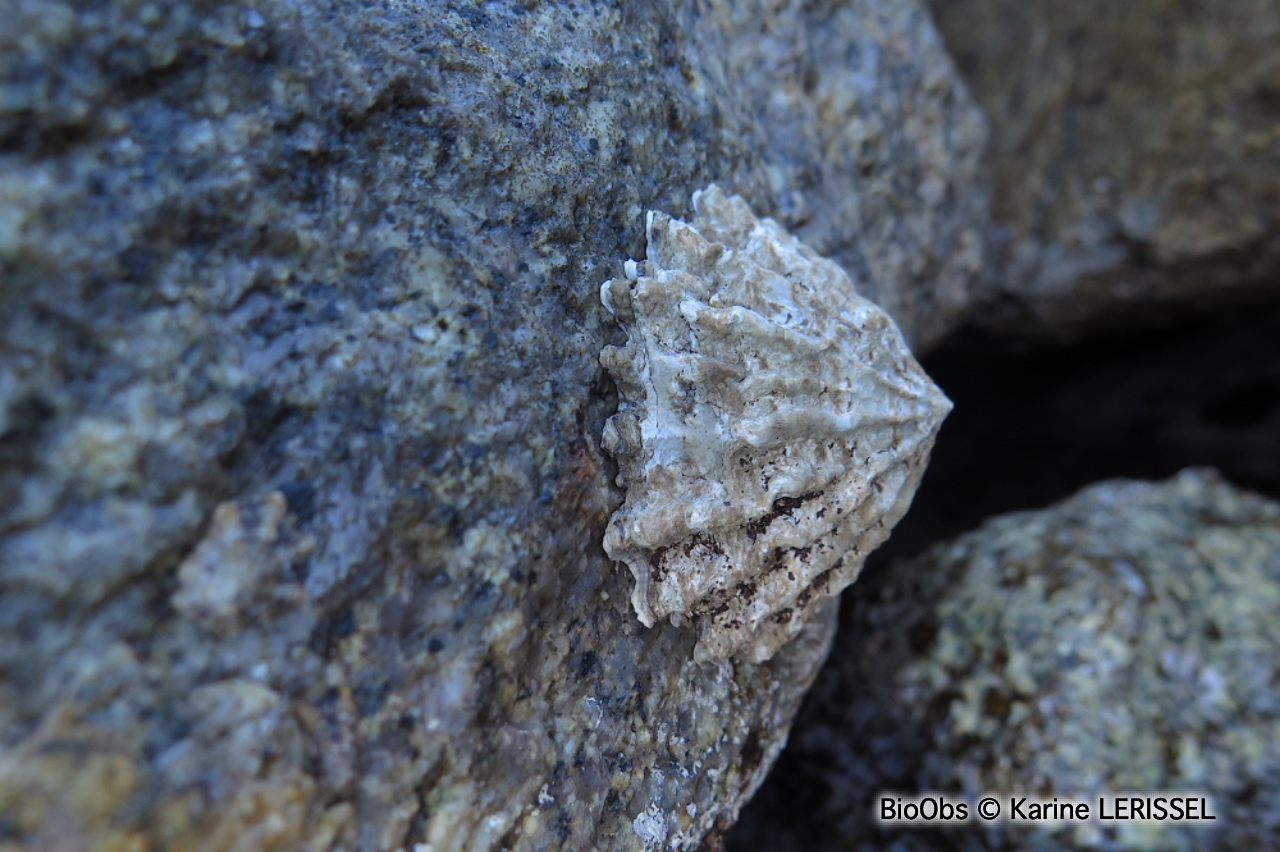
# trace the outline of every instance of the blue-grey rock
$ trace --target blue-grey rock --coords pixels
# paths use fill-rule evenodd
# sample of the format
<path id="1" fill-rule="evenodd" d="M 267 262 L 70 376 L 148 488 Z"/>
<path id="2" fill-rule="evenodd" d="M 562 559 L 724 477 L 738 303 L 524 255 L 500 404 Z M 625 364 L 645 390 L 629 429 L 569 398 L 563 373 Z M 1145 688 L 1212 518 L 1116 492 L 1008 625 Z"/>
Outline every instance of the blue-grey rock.
<path id="1" fill-rule="evenodd" d="M 831 612 L 768 663 L 695 664 L 693 632 L 667 624 L 645 631 L 628 608 L 628 577 L 601 550 L 606 520 L 623 499 L 598 441 L 618 399 L 597 358 L 622 333 L 599 303 L 599 286 L 644 249 L 643 210 L 687 215 L 691 191 L 716 181 L 842 264 L 921 346 L 958 321 L 981 257 L 985 202 L 976 174 L 985 127 L 915 0 L 861 0 L 852 4 L 495 2 L 491 3 L 153 0 L 95 4 L 0 0 L 0 814 L 0 842 L 13 849 L 689 849 L 720 834 L 769 767 L 831 634 Z"/>
<path id="2" fill-rule="evenodd" d="M 989 168 L 993 221 L 986 284 L 972 319 L 1003 335 L 1076 336 L 1090 329 L 1160 321 L 1198 309 L 1277 294 L 1280 238 L 1277 106 L 1280 101 L 1280 7 L 1268 0 L 1223 3 L 1164 0 L 928 0 L 947 45 L 991 124 Z"/>

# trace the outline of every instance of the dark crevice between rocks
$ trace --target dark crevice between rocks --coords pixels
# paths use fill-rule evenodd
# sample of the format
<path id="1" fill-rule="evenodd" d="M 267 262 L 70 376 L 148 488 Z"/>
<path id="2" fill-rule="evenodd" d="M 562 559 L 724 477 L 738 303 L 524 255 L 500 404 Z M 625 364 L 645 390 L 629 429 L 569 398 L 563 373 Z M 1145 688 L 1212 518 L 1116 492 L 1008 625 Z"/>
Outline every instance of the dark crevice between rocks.
<path id="1" fill-rule="evenodd" d="M 1221 311 L 1195 313 L 1158 328 L 1086 338 L 1066 346 L 1031 348 L 970 330 L 959 332 L 922 363 L 956 405 L 941 431 L 930 464 L 910 510 L 889 539 L 869 560 L 858 584 L 868 591 L 887 576 L 893 562 L 973 529 L 999 513 L 1044 508 L 1091 483 L 1112 478 L 1164 479 L 1189 466 L 1213 466 L 1238 486 L 1280 499 L 1280 294 L 1272 299 Z M 726 839 L 726 850 L 745 852 L 774 847 L 784 837 L 822 849 L 825 791 L 785 749 L 759 793 L 744 808 L 737 826 Z M 849 695 L 861 692 L 850 684 Z"/>
<path id="2" fill-rule="evenodd" d="M 927 371 L 952 399 L 956 408 L 945 423 L 913 506 L 888 541 L 868 562 L 868 578 L 889 562 L 977 527 L 986 518 L 1011 511 L 1043 508 L 1094 482 L 1114 478 L 1163 479 L 1189 466 L 1214 466 L 1236 485 L 1280 498 L 1280 296 L 1218 313 L 1199 313 L 1158 329 L 1088 338 L 1064 347 L 1021 349 L 977 332 L 963 331 L 923 361 Z"/>

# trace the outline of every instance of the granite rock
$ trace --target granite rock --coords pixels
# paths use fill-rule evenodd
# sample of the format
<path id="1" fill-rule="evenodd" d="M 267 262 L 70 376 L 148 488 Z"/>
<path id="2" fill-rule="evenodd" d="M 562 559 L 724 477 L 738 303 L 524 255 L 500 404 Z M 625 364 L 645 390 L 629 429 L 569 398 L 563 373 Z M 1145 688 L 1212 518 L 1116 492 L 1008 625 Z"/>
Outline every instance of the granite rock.
<path id="1" fill-rule="evenodd" d="M 1073 336 L 1090 327 L 1154 320 L 1206 306 L 1275 292 L 1280 263 L 1280 223 L 1276 203 L 1280 195 L 1280 52 L 1280 7 L 1268 0 L 1222 3 L 1173 0 L 930 0 L 939 28 L 992 127 L 989 155 L 993 225 L 986 309 L 974 312 L 974 319 L 1003 333 Z"/>
<path id="2" fill-rule="evenodd" d="M 712 844 L 768 769 L 831 636 L 830 611 L 766 664 L 693 662 L 694 632 L 666 624 L 644 631 L 628 609 L 628 576 L 601 548 L 607 518 L 623 501 L 598 438 L 618 399 L 597 358 L 622 333 L 599 303 L 599 285 L 644 249 L 643 210 L 687 214 L 691 191 L 717 180 L 836 260 L 923 346 L 958 320 L 981 254 L 984 201 L 976 176 L 984 129 L 922 7 L 909 0 L 832 3 L 351 3 L 4 0 L 0 7 L 0 824 L 4 849 L 640 849 Z"/>
<path id="3" fill-rule="evenodd" d="M 1280 841 L 1280 698 L 1275 687 L 1280 670 L 1280 504 L 1232 487 L 1210 469 L 1190 469 L 1163 483 L 1115 480 L 1095 485 L 1046 510 L 1002 515 L 973 532 L 890 569 L 881 582 L 852 590 L 837 643 L 796 724 L 787 758 L 788 789 L 809 796 L 810 815 L 803 825 L 781 815 L 796 808 L 783 790 L 767 788 L 740 825 L 743 849 L 1264 849 Z M 1217 819 L 1209 828 L 1150 823 L 1084 822 L 1042 829 L 990 823 L 933 832 L 877 826 L 872 799 L 880 791 L 935 791 L 975 799 L 982 792 L 1080 798 L 1095 803 L 1098 794 L 1137 791 L 1198 791 L 1208 795 Z"/>

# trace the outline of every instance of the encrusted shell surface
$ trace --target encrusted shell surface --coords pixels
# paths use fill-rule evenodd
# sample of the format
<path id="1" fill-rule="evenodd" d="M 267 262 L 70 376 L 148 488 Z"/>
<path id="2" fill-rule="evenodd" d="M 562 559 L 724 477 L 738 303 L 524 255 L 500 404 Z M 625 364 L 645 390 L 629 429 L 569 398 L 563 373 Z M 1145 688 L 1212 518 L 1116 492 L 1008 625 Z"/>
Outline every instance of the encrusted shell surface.
<path id="1" fill-rule="evenodd" d="M 647 260 L 626 262 L 626 276 L 604 284 L 601 298 L 629 335 L 626 347 L 606 347 L 600 361 L 620 387 L 620 411 L 606 422 L 602 445 L 617 458 L 627 499 L 608 525 L 604 545 L 610 557 L 627 565 L 636 579 L 631 601 L 640 620 L 649 627 L 666 616 L 678 625 L 690 620 L 699 632 L 695 658 L 707 661 L 741 654 L 763 662 L 800 630 L 808 611 L 852 583 L 866 558 L 909 507 L 939 427 L 952 405 L 916 363 L 891 317 L 860 295 L 844 271 L 797 240 L 771 219 L 757 219 L 743 199 L 728 196 L 714 185 L 692 196 L 696 214 L 689 224 L 654 210 L 647 214 Z"/>

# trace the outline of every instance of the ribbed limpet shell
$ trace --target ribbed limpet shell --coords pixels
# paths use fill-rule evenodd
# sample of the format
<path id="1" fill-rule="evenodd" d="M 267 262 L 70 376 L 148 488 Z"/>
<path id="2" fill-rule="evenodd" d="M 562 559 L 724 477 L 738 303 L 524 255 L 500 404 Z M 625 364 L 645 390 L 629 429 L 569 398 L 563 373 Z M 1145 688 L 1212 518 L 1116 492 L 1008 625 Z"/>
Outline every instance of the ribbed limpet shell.
<path id="1" fill-rule="evenodd" d="M 910 504 L 941 422 L 952 406 L 914 359 L 891 317 L 859 294 L 839 265 L 818 255 L 770 219 L 757 219 L 745 201 L 712 186 L 692 196 L 696 214 L 688 224 L 655 210 L 647 214 L 647 259 L 625 263 L 625 275 L 602 286 L 602 300 L 629 335 L 626 346 L 605 348 L 600 361 L 620 387 L 620 409 L 605 425 L 602 445 L 618 459 L 626 500 L 608 524 L 604 545 L 610 557 L 627 565 L 636 579 L 631 601 L 640 620 L 649 627 L 667 616 L 675 624 L 692 623 L 699 634 L 694 657 L 705 661 L 742 654 L 762 662 L 799 631 L 810 609 L 836 595 L 856 578 L 868 553 L 882 541 Z"/>

